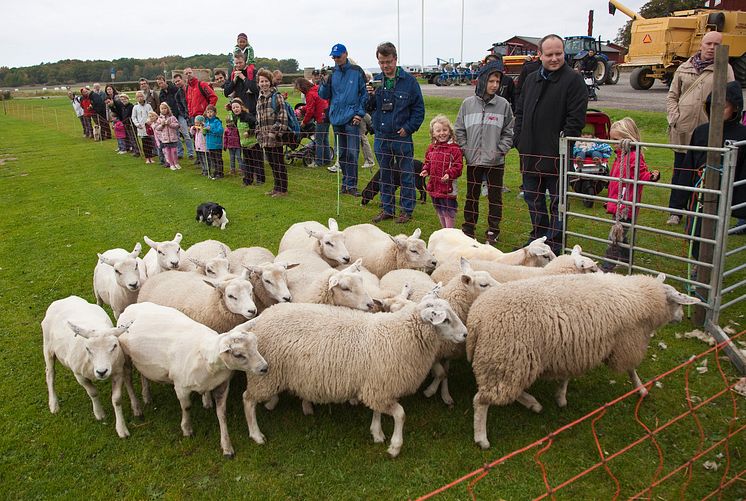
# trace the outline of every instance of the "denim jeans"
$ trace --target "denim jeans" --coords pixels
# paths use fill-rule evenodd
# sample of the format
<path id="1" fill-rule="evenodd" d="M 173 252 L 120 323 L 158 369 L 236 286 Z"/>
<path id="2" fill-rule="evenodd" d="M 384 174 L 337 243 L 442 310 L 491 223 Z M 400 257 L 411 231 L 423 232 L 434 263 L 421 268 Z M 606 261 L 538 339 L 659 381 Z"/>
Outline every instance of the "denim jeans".
<path id="1" fill-rule="evenodd" d="M 532 226 L 531 241 L 546 235 L 547 239 L 546 244 L 550 246 L 555 254 L 561 253 L 561 224 L 558 213 L 559 196 L 558 191 L 559 180 L 557 175 L 538 173 L 523 173 L 523 182 L 524 198 L 528 206 Z M 547 189 L 550 194 L 550 202 L 549 213 L 547 213 L 546 194 Z"/>
<path id="2" fill-rule="evenodd" d="M 242 150 L 239 148 L 228 148 L 230 168 L 230 173 L 235 173 L 238 165 L 240 168 Z"/>
<path id="3" fill-rule="evenodd" d="M 189 157 L 194 157 L 194 143 L 189 132 L 189 127 L 188 123 L 187 118 L 183 116 L 178 116 L 179 128 L 179 134 L 183 139 L 186 144 L 187 153 Z M 182 145 L 181 138 L 177 142 L 177 151 L 178 157 L 183 157 L 184 149 Z"/>
<path id="4" fill-rule="evenodd" d="M 321 166 L 326 164 L 331 161 L 331 151 L 329 143 L 329 123 L 316 123 L 314 131 L 315 153 L 315 161 L 316 165 Z"/>
<path id="5" fill-rule="evenodd" d="M 342 185 L 341 187 L 343 191 L 356 190 L 358 181 L 358 159 L 360 143 L 359 127 L 350 123 L 342 125 L 334 125 L 334 131 L 336 138 L 336 144 L 338 148 L 339 163 L 342 173 Z"/>
<path id="6" fill-rule="evenodd" d="M 415 207 L 415 183 L 413 159 L 413 145 L 411 137 L 407 137 L 395 139 L 388 139 L 376 137 L 374 141 L 374 149 L 380 168 L 380 187 L 382 207 L 383 212 L 391 215 L 395 214 L 395 194 L 394 174 L 393 169 L 399 169 L 401 186 L 400 197 L 400 213 L 405 213 L 411 215 Z"/>

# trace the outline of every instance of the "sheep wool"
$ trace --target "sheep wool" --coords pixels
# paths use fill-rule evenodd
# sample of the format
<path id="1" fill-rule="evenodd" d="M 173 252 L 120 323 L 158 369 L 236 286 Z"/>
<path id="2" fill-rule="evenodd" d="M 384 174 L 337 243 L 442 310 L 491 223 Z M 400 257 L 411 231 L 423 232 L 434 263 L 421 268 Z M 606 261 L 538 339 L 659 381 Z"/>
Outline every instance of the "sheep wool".
<path id="1" fill-rule="evenodd" d="M 306 221 L 293 224 L 284 234 L 279 245 L 278 254 L 290 249 L 308 250 L 316 253 L 332 267 L 349 264 L 351 260 L 350 255 L 346 247 L 344 234 L 339 231 L 337 221 L 329 217 L 328 227 L 316 221 Z"/>
<path id="2" fill-rule="evenodd" d="M 257 265 L 268 262 L 270 263 L 274 261 L 275 257 L 273 253 L 264 247 L 253 246 L 255 247 L 241 248 L 233 250 L 228 256 L 230 267 L 230 271 L 235 274 L 238 274 L 242 272 L 244 266 Z"/>

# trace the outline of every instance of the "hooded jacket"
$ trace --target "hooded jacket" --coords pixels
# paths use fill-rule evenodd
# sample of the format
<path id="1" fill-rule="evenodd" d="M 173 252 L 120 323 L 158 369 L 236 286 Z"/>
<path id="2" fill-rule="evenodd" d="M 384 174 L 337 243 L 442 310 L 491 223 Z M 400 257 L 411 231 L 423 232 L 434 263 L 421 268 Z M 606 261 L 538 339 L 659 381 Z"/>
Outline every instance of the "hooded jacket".
<path id="1" fill-rule="evenodd" d="M 526 81 L 522 85 L 521 96 L 516 107 L 514 144 L 522 155 L 522 169 L 524 173 L 535 174 L 540 173 L 558 175 L 559 169 L 559 138 L 561 132 L 566 137 L 579 137 L 584 125 L 587 108 L 588 92 L 582 76 L 564 63 L 558 70 L 547 74 L 542 68 L 526 77 Z"/>
<path id="2" fill-rule="evenodd" d="M 739 82 L 733 81 L 726 85 L 726 101 L 732 104 L 735 109 L 734 115 L 723 123 L 723 143 L 728 140 L 735 141 L 746 141 L 746 126 L 740 123 L 744 104 L 742 92 Z M 699 169 L 706 165 L 707 151 L 687 151 L 683 165 L 683 169 Z M 693 133 L 690 144 L 694 146 L 707 146 L 709 135 L 709 122 L 696 128 Z M 738 147 L 738 151 L 734 181 L 746 180 L 746 147 Z M 746 185 L 742 185 L 733 189 L 732 205 L 737 205 L 746 202 Z M 732 211 L 732 217 L 746 218 L 746 208 L 742 208 Z M 711 95 L 706 98 L 705 107 L 708 113 L 711 99 Z"/>
<path id="3" fill-rule="evenodd" d="M 373 99 L 368 101 L 367 110 L 371 115 L 373 129 L 377 137 L 402 139 L 397 132 L 403 128 L 410 136 L 419 129 L 424 119 L 425 113 L 424 102 L 419 84 L 415 78 L 401 68 L 397 68 L 393 89 L 386 89 L 382 86 L 376 89 Z M 378 73 L 374 79 L 383 81 L 384 77 L 383 73 Z M 387 107 L 391 105 L 391 109 L 384 111 Z"/>
<path id="4" fill-rule="evenodd" d="M 462 103 L 454 127 L 456 141 L 463 151 L 468 166 L 496 166 L 505 164 L 505 157 L 513 143 L 513 133 L 514 119 L 509 102 L 498 95 L 486 95 L 486 86 L 490 75 L 497 72 L 502 75 L 503 67 L 500 62 L 492 62 L 479 70 L 475 92 L 475 96 L 468 97 Z"/>

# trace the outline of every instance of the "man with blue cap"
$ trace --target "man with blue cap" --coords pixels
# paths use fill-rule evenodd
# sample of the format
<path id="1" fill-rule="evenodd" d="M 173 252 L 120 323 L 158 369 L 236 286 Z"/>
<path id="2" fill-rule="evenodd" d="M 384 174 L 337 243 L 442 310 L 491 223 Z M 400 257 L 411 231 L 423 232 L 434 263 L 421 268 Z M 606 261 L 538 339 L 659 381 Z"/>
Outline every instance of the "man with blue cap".
<path id="1" fill-rule="evenodd" d="M 367 100 L 367 92 L 365 86 L 365 74 L 362 68 L 349 62 L 347 50 L 343 44 L 337 43 L 332 48 L 330 55 L 335 62 L 335 66 L 332 74 L 321 81 L 318 92 L 319 96 L 323 99 L 329 100 L 328 118 L 334 129 L 342 177 L 341 193 L 356 196 L 360 196 L 357 186 L 358 155 L 360 144 L 359 125 L 365 114 L 365 108 Z"/>

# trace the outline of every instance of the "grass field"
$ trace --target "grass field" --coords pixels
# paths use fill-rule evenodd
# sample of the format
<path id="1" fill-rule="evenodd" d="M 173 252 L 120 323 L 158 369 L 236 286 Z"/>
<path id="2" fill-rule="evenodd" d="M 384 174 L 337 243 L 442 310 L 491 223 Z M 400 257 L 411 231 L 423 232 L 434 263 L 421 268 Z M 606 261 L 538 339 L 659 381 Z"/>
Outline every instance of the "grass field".
<path id="1" fill-rule="evenodd" d="M 368 221 L 379 211 L 375 201 L 363 209 L 350 197 L 341 198 L 337 215 L 336 175 L 297 166 L 290 167 L 289 197 L 269 200 L 263 187 L 242 188 L 238 176 L 209 182 L 190 166 L 177 173 L 114 153 L 115 142 L 93 143 L 80 137 L 79 126 L 67 99 L 9 101 L 10 115 L 0 115 L 3 138 L 0 148 L 0 193 L 6 213 L 0 224 L 0 305 L 0 481 L 2 498 L 152 498 L 397 499 L 420 496 L 571 422 L 631 389 L 625 377 L 600 368 L 570 384 L 567 409 L 557 409 L 552 400 L 554 385 L 539 381 L 532 392 L 546 407 L 540 416 L 518 405 L 491 409 L 488 430 L 493 449 L 481 451 L 472 442 L 472 398 L 476 387 L 466 361 L 452 363 L 450 388 L 456 402 L 452 410 L 419 394 L 401 400 L 407 415 L 402 456 L 389 460 L 384 445 L 373 443 L 368 431 L 370 411 L 347 405 L 318 405 L 314 416 L 302 416 L 299 400 L 285 395 L 274 412 L 259 409 L 259 423 L 269 442 L 261 447 L 249 439 L 241 405 L 243 377 L 234 377 L 227 415 L 236 456 L 232 462 L 221 457 L 215 414 L 193 402 L 194 438 L 181 437 L 178 402 L 171 386 L 153 385 L 154 406 L 146 408 L 144 422 L 133 422 L 127 402 L 124 406 L 132 437 L 121 441 L 115 434 L 107 384 L 99 385 L 108 418 L 95 422 L 87 395 L 68 371 L 58 368 L 56 385 L 62 410 L 55 416 L 48 412 L 39 324 L 50 301 L 74 294 L 92 300 L 92 274 L 97 252 L 116 247 L 130 248 L 145 235 L 157 240 L 171 239 L 177 231 L 184 235 L 183 246 L 216 237 L 233 248 L 260 244 L 274 251 L 285 229 L 296 221 L 337 217 L 341 227 Z M 657 437 L 665 459 L 663 474 L 695 455 L 701 438 L 702 448 L 721 440 L 732 426 L 742 426 L 746 403 L 726 396 L 704 405 L 697 413 L 703 432 L 691 417 L 679 421 Z M 474 487 L 481 499 L 526 499 L 544 493 L 541 472 L 532 459 L 535 449 L 496 468 Z M 561 433 L 544 459 L 553 486 L 594 464 L 599 458 L 588 424 Z M 674 337 L 694 327 L 687 322 L 662 329 L 651 343 L 650 355 L 638 372 L 645 381 L 706 350 L 704 343 Z M 648 486 L 659 463 L 656 448 L 645 442 L 607 464 L 621 483 L 621 493 L 625 498 Z M 640 406 L 640 419 L 651 428 L 686 410 L 685 374 L 677 371 Z M 524 202 L 516 197 L 520 183 L 514 151 L 509 158 L 501 248 L 508 251 L 524 242 L 530 228 Z M 646 433 L 634 418 L 634 398 L 609 409 L 597 425 L 603 451 L 611 454 Z M 684 498 L 701 498 L 718 486 L 725 466 L 718 447 L 696 462 Z M 701 375 L 691 369 L 687 395 L 703 400 L 736 380 L 727 362 L 721 377 L 714 355 L 709 357 L 709 371 Z M 556 493 L 560 499 L 605 499 L 614 495 L 614 482 L 600 470 Z M 226 205 L 231 223 L 223 233 L 193 221 L 196 204 L 211 199 Z M 605 110 L 615 119 L 630 114 L 639 123 L 646 141 L 665 142 L 665 119 L 662 114 Z M 430 203 L 416 208 L 414 220 L 402 228 L 409 233 L 420 226 L 426 238 L 439 225 Z M 742 432 L 729 444 L 730 476 L 746 468 L 746 443 Z M 440 98 L 426 98 L 427 121 L 438 112 L 455 118 L 459 101 Z M 686 477 L 679 473 L 653 492 L 660 499 L 678 498 Z M 650 149 L 647 162 L 670 180 L 671 155 Z M 684 252 L 679 242 L 643 235 L 647 246 Z M 680 265 L 649 257 L 642 261 L 652 268 L 684 274 Z M 721 324 L 743 323 L 744 305 L 725 312 Z M 743 478 L 726 489 L 724 499 L 746 497 Z M 665 215 L 643 210 L 643 223 L 662 227 Z M 664 204 L 666 190 L 645 189 L 645 201 Z M 444 500 L 469 498 L 463 484 L 441 496 Z M 416 135 L 416 153 L 421 159 L 428 141 L 426 129 Z M 586 231 L 605 237 L 609 226 L 586 224 Z M 705 459 L 722 463 L 717 473 L 701 467 Z M 392 234 L 403 229 L 389 221 L 380 227 Z M 384 431 L 390 436 L 393 421 L 384 417 Z M 361 170 L 361 189 L 372 173 Z M 582 209 L 604 217 L 601 208 Z"/>

